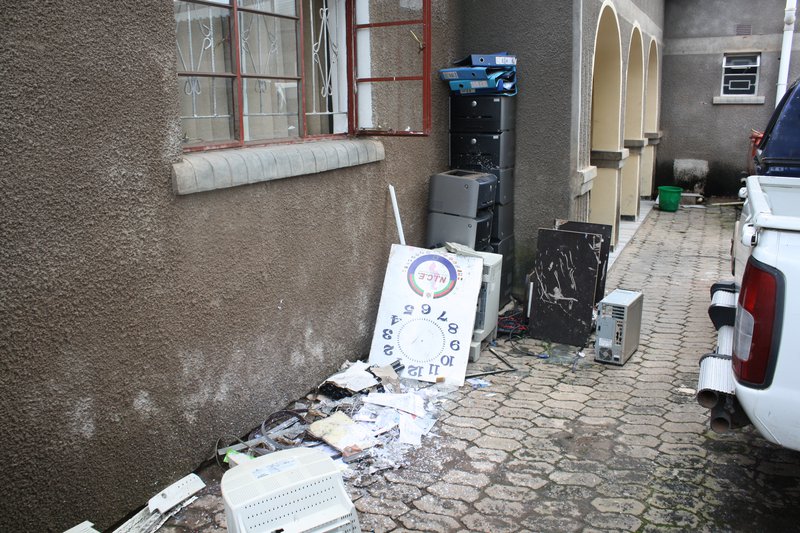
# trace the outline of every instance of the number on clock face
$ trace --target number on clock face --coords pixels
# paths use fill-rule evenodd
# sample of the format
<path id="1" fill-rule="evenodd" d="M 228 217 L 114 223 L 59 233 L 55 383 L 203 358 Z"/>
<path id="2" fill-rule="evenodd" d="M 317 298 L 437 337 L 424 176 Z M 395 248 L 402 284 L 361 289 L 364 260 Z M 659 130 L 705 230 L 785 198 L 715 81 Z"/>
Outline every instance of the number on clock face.
<path id="1" fill-rule="evenodd" d="M 383 353 L 386 357 L 395 355 L 395 349 L 405 359 L 407 376 L 414 377 L 437 376 L 441 374 L 442 369 L 454 366 L 456 355 L 461 349 L 460 341 L 451 337 L 458 334 L 459 326 L 456 322 L 450 322 L 446 311 L 436 313 L 430 304 L 423 304 L 418 307 L 410 304 L 404 305 L 400 313 L 391 315 L 391 328 L 382 328 L 381 337 L 388 343 L 383 345 Z"/>

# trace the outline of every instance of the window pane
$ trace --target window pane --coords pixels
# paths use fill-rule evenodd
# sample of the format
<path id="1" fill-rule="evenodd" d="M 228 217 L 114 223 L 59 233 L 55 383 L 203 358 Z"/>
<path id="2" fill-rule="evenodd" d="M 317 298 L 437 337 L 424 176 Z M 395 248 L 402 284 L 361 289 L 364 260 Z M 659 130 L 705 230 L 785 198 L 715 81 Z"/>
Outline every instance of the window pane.
<path id="1" fill-rule="evenodd" d="M 182 72 L 194 71 L 199 72 L 229 73 L 233 72 L 232 57 L 230 46 L 230 9 L 214 7 L 177 1 L 174 5 L 176 21 L 177 49 L 177 71 Z"/>
<path id="2" fill-rule="evenodd" d="M 397 0 L 393 1 L 379 0 L 356 0 L 356 23 L 361 24 L 398 21 L 405 20 L 418 20 L 422 18 L 422 9 L 423 5 L 422 0 Z"/>
<path id="3" fill-rule="evenodd" d="M 347 132 L 347 83 L 345 4 L 344 0 L 302 0 L 304 23 L 304 42 L 305 60 L 304 65 L 307 135 L 342 133 Z"/>
<path id="4" fill-rule="evenodd" d="M 296 4 L 295 0 L 239 0 L 238 7 L 257 10 L 265 12 L 289 16 L 296 16 Z"/>
<path id="5" fill-rule="evenodd" d="M 362 29 L 357 31 L 357 37 L 359 45 L 357 63 L 358 68 L 357 77 L 421 76 L 423 72 L 423 54 L 417 39 L 422 41 L 423 35 L 423 25 L 403 25 Z M 385 46 L 390 42 L 392 46 Z"/>
<path id="6" fill-rule="evenodd" d="M 244 141 L 251 141 L 296 137 L 300 136 L 299 117 L 299 87 L 298 82 L 267 79 L 256 79 L 251 78 L 243 80 L 244 104 Z"/>
<path id="7" fill-rule="evenodd" d="M 297 46 L 296 21 L 276 17 L 240 12 L 240 23 L 239 27 L 241 55 L 241 69 L 243 74 L 253 74 L 271 76 L 298 76 L 297 57 Z"/>
<path id="8" fill-rule="evenodd" d="M 208 144 L 214 142 L 230 141 L 235 139 L 234 98 L 234 80 L 230 78 L 208 77 L 192 77 L 178 76 L 178 82 L 181 99 L 181 121 L 183 129 L 183 142 L 187 145 Z"/>
<path id="9" fill-rule="evenodd" d="M 358 83 L 359 96 L 358 123 L 358 128 L 397 132 L 423 131 L 423 81 L 404 81 L 396 82 Z"/>

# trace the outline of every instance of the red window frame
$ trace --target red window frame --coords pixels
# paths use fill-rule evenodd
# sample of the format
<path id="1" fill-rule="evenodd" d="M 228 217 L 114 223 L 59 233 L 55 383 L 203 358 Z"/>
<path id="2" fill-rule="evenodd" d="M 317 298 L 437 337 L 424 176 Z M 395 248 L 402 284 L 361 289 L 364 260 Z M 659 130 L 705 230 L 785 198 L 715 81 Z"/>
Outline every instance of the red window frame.
<path id="1" fill-rule="evenodd" d="M 353 135 L 418 136 L 429 136 L 431 128 L 431 0 L 423 0 L 422 19 L 402 20 L 387 22 L 377 22 L 365 24 L 355 24 L 354 0 L 348 0 L 347 7 L 350 11 L 347 15 L 348 22 L 353 27 L 349 30 L 348 49 L 348 74 L 351 81 L 349 88 L 350 92 L 348 100 L 348 113 L 349 129 Z M 422 45 L 423 61 L 421 76 L 400 76 L 359 78 L 355 76 L 358 71 L 357 59 L 357 38 L 358 30 L 362 29 L 400 26 L 405 25 L 422 25 L 423 29 Z M 423 98 L 422 105 L 422 131 L 393 131 L 373 129 L 358 129 L 358 93 L 357 88 L 359 83 L 375 82 L 380 83 L 395 83 L 404 81 L 422 81 L 423 87 L 422 94 Z"/>
<path id="2" fill-rule="evenodd" d="M 296 21 L 297 26 L 298 76 L 243 75 L 241 65 L 239 11 L 264 15 L 263 11 L 240 7 L 238 0 L 231 0 L 228 5 L 200 0 L 182 0 L 187 3 L 231 9 L 231 50 L 235 73 L 219 73 L 184 71 L 177 71 L 178 76 L 207 77 L 223 77 L 236 80 L 234 109 L 238 140 L 183 146 L 183 152 L 195 152 L 221 149 L 299 143 L 323 139 L 365 135 L 406 136 L 427 136 L 431 132 L 431 0 L 423 0 L 422 19 L 355 24 L 355 0 L 345 0 L 346 33 L 347 89 L 348 133 L 308 135 L 307 131 L 304 26 L 304 1 L 296 0 L 296 16 L 272 13 L 268 16 Z M 250 141 L 244 140 L 243 82 L 245 78 L 264 79 L 296 80 L 300 88 L 299 112 L 303 130 L 302 135 L 296 138 L 254 140 Z M 420 24 L 423 28 L 423 62 L 421 75 L 365 78 L 356 78 L 357 67 L 356 50 L 358 29 Z M 423 85 L 422 106 L 423 131 L 390 131 L 358 128 L 358 99 L 357 89 L 358 83 L 372 82 L 381 83 L 394 83 L 404 81 L 421 81 Z"/>

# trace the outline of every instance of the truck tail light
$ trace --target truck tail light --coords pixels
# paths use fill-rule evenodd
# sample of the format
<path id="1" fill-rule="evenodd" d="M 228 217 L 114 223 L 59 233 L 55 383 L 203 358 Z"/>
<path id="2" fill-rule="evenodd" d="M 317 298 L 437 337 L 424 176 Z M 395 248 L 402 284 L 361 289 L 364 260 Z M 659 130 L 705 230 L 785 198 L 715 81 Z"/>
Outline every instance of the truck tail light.
<path id="1" fill-rule="evenodd" d="M 757 261 L 751 257 L 746 266 L 742 281 L 736 315 L 732 359 L 734 373 L 738 381 L 751 386 L 762 388 L 769 387 L 771 380 L 771 371 L 774 367 L 773 343 L 778 339 L 780 323 L 776 318 L 782 296 L 783 280 L 780 272 Z"/>

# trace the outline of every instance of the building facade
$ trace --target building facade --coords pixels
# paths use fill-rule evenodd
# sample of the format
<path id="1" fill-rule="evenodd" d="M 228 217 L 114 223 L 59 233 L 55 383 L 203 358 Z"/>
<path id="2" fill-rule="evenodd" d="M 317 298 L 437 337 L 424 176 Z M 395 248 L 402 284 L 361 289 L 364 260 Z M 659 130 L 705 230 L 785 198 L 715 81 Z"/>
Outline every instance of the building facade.
<path id="1" fill-rule="evenodd" d="M 387 186 L 396 188 L 407 243 L 421 246 L 426 232 L 428 176 L 448 168 L 448 91 L 435 72 L 471 52 L 507 51 L 518 56 L 517 145 L 515 167 L 515 295 L 524 300 L 523 278 L 533 265 L 538 227 L 551 227 L 556 217 L 617 225 L 622 217 L 638 217 L 638 199 L 652 193 L 656 153 L 669 141 L 660 117 L 676 113 L 661 103 L 666 24 L 663 0 L 575 0 L 571 2 L 472 0 L 302 0 L 188 1 L 46 6 L 39 3 L 23 11 L 5 7 L 2 145 L 2 216 L 0 335 L 3 427 L 9 439 L 0 527 L 4 530 L 62 530 L 87 518 L 105 529 L 210 456 L 218 436 L 241 436 L 269 415 L 315 387 L 343 362 L 367 356 L 389 247 L 398 240 Z"/>
<path id="2" fill-rule="evenodd" d="M 665 7 L 665 33 L 662 131 L 665 139 L 660 147 L 657 166 L 658 184 L 676 184 L 686 189 L 713 195 L 735 195 L 740 186 L 740 179 L 747 174 L 749 154 L 749 138 L 751 130 L 763 131 L 775 106 L 785 20 L 786 0 L 692 2 L 688 0 L 668 0 Z M 794 35 L 787 61 L 789 84 L 800 75 L 800 42 Z M 793 30 L 795 25 L 793 16 L 788 27 Z"/>

